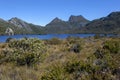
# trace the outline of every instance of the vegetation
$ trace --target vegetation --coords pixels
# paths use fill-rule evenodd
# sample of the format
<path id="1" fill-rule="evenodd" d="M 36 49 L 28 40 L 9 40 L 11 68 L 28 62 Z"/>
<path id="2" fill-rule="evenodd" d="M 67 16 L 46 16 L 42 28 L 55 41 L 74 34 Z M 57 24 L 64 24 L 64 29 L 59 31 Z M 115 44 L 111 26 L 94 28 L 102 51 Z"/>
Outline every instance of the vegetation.
<path id="1" fill-rule="evenodd" d="M 75 38 L 69 37 L 69 38 L 62 40 L 55 38 L 48 40 L 28 39 L 26 38 L 18 40 L 12 39 L 14 40 L 10 40 L 6 43 L 1 43 L 0 46 L 0 73 L 1 71 L 0 78 L 2 80 L 119 80 L 120 78 L 120 51 L 120 39 L 116 38 L 107 38 L 103 37 L 91 38 Z"/>
<path id="2" fill-rule="evenodd" d="M 57 38 L 53 38 L 49 40 L 45 40 L 45 43 L 51 45 L 58 45 L 62 43 L 63 42 L 59 39 Z"/>
<path id="3" fill-rule="evenodd" d="M 1 63 L 8 62 L 12 62 L 17 64 L 18 65 L 28 65 L 28 66 L 36 63 L 40 61 L 41 61 L 44 56 L 42 55 L 45 55 L 46 50 L 45 46 L 41 40 L 35 39 L 20 39 L 22 40 L 17 40 L 11 41 L 8 43 L 8 47 L 4 49 L 1 53 L 0 57 L 1 61 Z"/>

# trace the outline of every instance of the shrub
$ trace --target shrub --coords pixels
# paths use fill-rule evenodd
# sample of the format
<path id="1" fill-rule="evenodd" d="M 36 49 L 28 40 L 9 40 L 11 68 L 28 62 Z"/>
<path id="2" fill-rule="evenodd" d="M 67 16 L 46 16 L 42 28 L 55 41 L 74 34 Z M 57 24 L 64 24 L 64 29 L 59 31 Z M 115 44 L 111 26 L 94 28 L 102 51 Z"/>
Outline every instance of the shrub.
<path id="1" fill-rule="evenodd" d="M 101 60 L 104 56 L 104 52 L 100 49 L 97 49 L 94 54 L 97 59 L 100 58 Z"/>
<path id="2" fill-rule="evenodd" d="M 42 41 L 38 39 L 22 39 L 20 40 L 16 40 L 8 43 L 9 48 L 6 52 L 6 50 L 1 52 L 3 53 L 1 54 L 5 54 L 4 55 L 3 59 L 4 57 L 7 61 L 14 62 L 19 65 L 27 65 L 29 66 L 34 64 L 42 60 L 43 55 L 45 55 L 44 53 L 46 52 L 46 48 L 43 42 L 44 41 Z"/>
<path id="3" fill-rule="evenodd" d="M 90 73 L 91 75 L 92 71 L 92 68 L 90 64 L 91 63 L 85 63 L 84 61 L 80 61 L 77 59 L 73 59 L 75 60 L 71 60 L 67 61 L 66 66 L 65 64 L 65 69 L 66 73 L 68 73 L 70 78 L 72 79 L 70 80 L 86 80 L 91 79 L 87 77 L 89 77 L 88 74 Z"/>
<path id="4" fill-rule="evenodd" d="M 110 41 L 106 41 L 103 47 L 103 48 L 108 50 L 112 53 L 119 53 L 120 51 L 120 40 L 108 40 Z"/>
<path id="5" fill-rule="evenodd" d="M 63 42 L 59 39 L 57 38 L 53 38 L 49 40 L 46 40 L 45 42 L 46 44 L 55 45 L 61 44 Z"/>
<path id="6" fill-rule="evenodd" d="M 80 67 L 80 61 L 73 61 L 75 62 L 71 61 L 73 62 L 69 61 L 66 63 L 65 71 L 66 69 L 66 72 L 71 73 L 78 71 L 79 71 Z"/>
<path id="7" fill-rule="evenodd" d="M 41 80 L 68 80 L 65 74 L 64 66 L 59 62 L 55 63 L 54 63 L 47 68 L 46 72 L 42 75 Z"/>

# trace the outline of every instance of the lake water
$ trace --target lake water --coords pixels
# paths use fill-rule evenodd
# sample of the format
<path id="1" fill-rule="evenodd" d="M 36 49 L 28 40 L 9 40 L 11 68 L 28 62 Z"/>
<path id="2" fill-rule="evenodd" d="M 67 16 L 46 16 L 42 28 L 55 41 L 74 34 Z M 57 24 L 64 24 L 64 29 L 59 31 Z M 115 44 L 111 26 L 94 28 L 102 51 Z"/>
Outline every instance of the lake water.
<path id="1" fill-rule="evenodd" d="M 18 39 L 26 37 L 29 38 L 33 38 L 44 39 L 48 39 L 55 38 L 64 39 L 70 36 L 73 37 L 78 37 L 83 38 L 91 36 L 89 37 L 91 37 L 95 35 L 96 34 L 47 34 L 45 35 L 20 35 L 6 36 L 0 36 L 0 42 L 5 42 L 7 38 L 13 38 Z M 112 35 L 108 35 L 106 36 L 110 36 Z"/>
<path id="2" fill-rule="evenodd" d="M 7 38 L 13 38 L 18 39 L 26 37 L 29 38 L 33 38 L 44 39 L 48 39 L 55 38 L 64 39 L 70 36 L 73 37 L 78 37 L 83 38 L 91 36 L 94 36 L 96 34 L 47 34 L 45 35 L 18 35 L 8 36 L 4 35 L 6 36 L 0 36 L 0 42 L 5 42 Z"/>

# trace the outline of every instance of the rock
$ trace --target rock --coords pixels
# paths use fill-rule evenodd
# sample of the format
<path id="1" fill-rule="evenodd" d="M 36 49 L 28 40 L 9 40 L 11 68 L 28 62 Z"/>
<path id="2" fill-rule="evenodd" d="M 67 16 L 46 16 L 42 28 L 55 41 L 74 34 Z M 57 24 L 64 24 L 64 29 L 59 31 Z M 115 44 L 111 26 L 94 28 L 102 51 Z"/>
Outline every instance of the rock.
<path id="1" fill-rule="evenodd" d="M 5 32 L 5 34 L 10 35 L 14 35 L 14 31 L 10 28 L 8 27 Z"/>

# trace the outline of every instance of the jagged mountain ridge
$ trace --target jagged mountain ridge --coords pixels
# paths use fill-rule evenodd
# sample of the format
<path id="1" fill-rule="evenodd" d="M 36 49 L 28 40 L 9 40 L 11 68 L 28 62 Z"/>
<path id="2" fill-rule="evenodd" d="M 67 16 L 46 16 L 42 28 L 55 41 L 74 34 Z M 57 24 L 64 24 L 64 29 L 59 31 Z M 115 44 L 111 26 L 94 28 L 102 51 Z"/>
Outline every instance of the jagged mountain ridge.
<path id="1" fill-rule="evenodd" d="M 45 33 L 49 34 L 47 33 L 51 34 L 60 33 L 64 33 L 62 32 L 66 33 L 68 29 L 69 30 L 71 27 L 71 25 L 69 23 L 58 18 L 54 18 L 50 23 L 45 26 Z"/>
<path id="2" fill-rule="evenodd" d="M 113 12 L 108 15 L 109 16 L 103 17 L 99 19 L 94 20 L 89 23 L 83 28 L 82 28 L 80 32 L 89 33 L 108 33 L 106 34 L 111 33 L 115 33 L 116 34 L 120 33 L 120 11 L 118 12 Z"/>
<path id="3" fill-rule="evenodd" d="M 10 18 L 12 19 L 8 20 L 8 22 L 14 24 L 14 25 L 19 27 L 20 28 L 25 28 L 30 30 L 31 32 L 32 30 L 30 28 L 28 23 L 16 17 L 14 18 Z"/>
<path id="4" fill-rule="evenodd" d="M 107 33 L 105 34 L 109 33 L 113 33 L 117 34 L 119 33 L 120 35 L 120 11 L 116 12 L 113 12 L 108 15 L 108 16 L 100 18 L 101 19 L 96 19 L 92 21 L 90 21 L 86 19 L 82 16 L 81 15 L 77 16 L 71 15 L 68 20 L 69 21 L 65 21 L 61 19 L 60 19 L 57 17 L 55 18 L 49 23 L 45 26 L 41 26 L 32 24 L 20 19 L 16 17 L 12 18 L 11 19 L 7 21 L 3 19 L 0 19 L 0 35 L 5 33 L 6 28 L 10 27 L 11 28 L 15 31 L 15 34 L 55 34 L 72 33 Z"/>
<path id="5" fill-rule="evenodd" d="M 30 25 L 26 22 L 22 20 L 17 18 L 16 16 L 15 18 L 11 18 L 11 19 L 7 21 L 12 24 L 13 24 L 18 27 L 21 28 L 25 29 L 27 31 L 31 32 L 33 30 L 28 26 Z"/>
<path id="6" fill-rule="evenodd" d="M 87 23 L 91 22 L 90 21 L 86 19 L 81 15 L 77 16 L 71 15 L 68 21 L 73 27 L 84 27 Z"/>
<path id="7" fill-rule="evenodd" d="M 51 24 L 56 23 L 63 22 L 63 20 L 62 20 L 57 17 L 55 18 L 50 22 Z"/>
<path id="8" fill-rule="evenodd" d="M 57 17 L 53 19 L 50 23 L 45 26 L 45 29 L 46 33 L 75 33 L 71 31 L 74 30 L 74 29 L 82 27 L 90 21 L 86 19 L 82 16 L 72 16 L 74 15 L 70 16 L 69 20 L 67 21 L 62 20 Z"/>
<path id="9" fill-rule="evenodd" d="M 20 19 L 16 17 L 15 18 L 11 18 L 11 19 L 7 21 L 2 19 L 0 19 L 0 35 L 4 35 L 5 34 L 5 30 L 9 27 L 12 29 L 13 29 L 14 33 L 17 34 L 42 34 L 43 33 L 42 28 L 42 26 L 31 24 L 33 23 L 28 23 L 23 20 Z"/>

